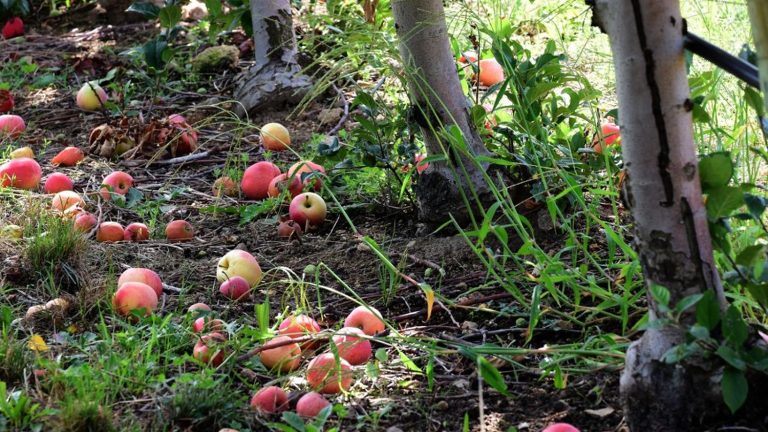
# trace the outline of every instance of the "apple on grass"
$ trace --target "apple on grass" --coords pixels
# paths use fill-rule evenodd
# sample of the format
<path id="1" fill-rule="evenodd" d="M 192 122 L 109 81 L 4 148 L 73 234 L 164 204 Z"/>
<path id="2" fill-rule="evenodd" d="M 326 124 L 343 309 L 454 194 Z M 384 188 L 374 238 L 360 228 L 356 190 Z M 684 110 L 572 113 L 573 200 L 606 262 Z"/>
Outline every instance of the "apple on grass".
<path id="1" fill-rule="evenodd" d="M 214 332 L 201 337 L 195 345 L 193 349 L 193 357 L 201 362 L 214 367 L 217 367 L 222 364 L 226 357 L 226 351 L 223 346 L 228 339 L 220 333 Z"/>
<path id="2" fill-rule="evenodd" d="M 134 311 L 142 310 L 145 316 L 150 315 L 156 308 L 158 304 L 158 298 L 154 289 L 146 284 L 138 282 L 127 282 L 118 288 L 113 297 L 112 303 L 113 307 L 117 313 L 123 316 L 130 317 Z"/>
<path id="3" fill-rule="evenodd" d="M 189 313 L 193 313 L 194 315 L 198 315 L 202 312 L 210 312 L 211 310 L 210 306 L 204 303 L 199 302 L 201 303 L 196 303 L 191 305 L 187 310 Z"/>
<path id="4" fill-rule="evenodd" d="M 322 197 L 315 193 L 311 192 L 306 192 L 296 196 L 291 202 L 289 208 L 289 212 L 290 218 L 294 221 L 305 231 L 318 226 L 325 220 L 327 213 L 327 207 L 325 202 Z"/>
<path id="5" fill-rule="evenodd" d="M 260 413 L 265 414 L 269 414 L 284 411 L 288 409 L 289 398 L 285 391 L 278 387 L 274 386 L 269 386 L 261 389 L 253 396 L 250 402 L 250 406 L 255 409 Z"/>
<path id="6" fill-rule="evenodd" d="M 133 177 L 126 173 L 121 171 L 115 171 L 105 177 L 102 183 L 102 187 L 100 190 L 101 197 L 106 201 L 111 200 L 111 192 L 120 195 L 126 195 L 129 190 L 133 185 Z"/>
<path id="7" fill-rule="evenodd" d="M 63 213 L 76 206 L 81 206 L 85 204 L 81 196 L 77 193 L 70 190 L 66 190 L 57 193 L 52 197 L 51 202 L 51 206 L 53 209 Z"/>
<path id="8" fill-rule="evenodd" d="M 193 333 L 212 332 L 223 332 L 226 328 L 226 323 L 219 319 L 213 319 L 209 317 L 199 317 L 193 322 L 192 329 Z"/>
<path id="9" fill-rule="evenodd" d="M 0 116 L 0 140 L 4 137 L 9 137 L 12 139 L 16 139 L 25 131 L 26 127 L 25 123 L 22 117 L 17 115 L 5 114 Z"/>
<path id="10" fill-rule="evenodd" d="M 282 125 L 278 123 L 270 123 L 263 126 L 260 134 L 261 142 L 265 149 L 273 151 L 283 151 L 290 148 L 291 140 L 289 131 Z"/>
<path id="11" fill-rule="evenodd" d="M 247 300 L 251 285 L 247 280 L 240 276 L 233 276 L 221 284 L 219 292 L 230 300 L 243 301 Z"/>
<path id="12" fill-rule="evenodd" d="M 379 311 L 369 306 L 358 306 L 347 316 L 344 322 L 344 327 L 356 327 L 361 329 L 367 336 L 373 336 L 384 331 L 386 327 L 381 315 Z"/>
<path id="13" fill-rule="evenodd" d="M 40 182 L 42 175 L 42 171 L 39 164 L 33 159 L 29 158 L 19 158 L 10 160 L 0 165 L 0 187 L 10 187 L 27 190 L 32 190 L 37 188 Z"/>
<path id="14" fill-rule="evenodd" d="M 47 177 L 43 187 L 44 192 L 48 194 L 52 194 L 57 193 L 63 191 L 69 191 L 73 190 L 74 185 L 72 180 L 65 174 L 61 173 L 53 173 Z"/>
<path id="15" fill-rule="evenodd" d="M 309 392 L 302 396 L 298 401 L 296 407 L 296 412 L 299 416 L 307 418 L 313 418 L 318 416 L 322 410 L 331 405 L 329 401 L 325 399 L 325 397 L 316 392 Z"/>
<path id="16" fill-rule="evenodd" d="M 162 295 L 163 289 L 162 280 L 156 272 L 150 269 L 144 268 L 129 268 L 122 273 L 117 282 L 118 289 L 124 284 L 130 282 L 138 282 L 143 283 L 153 288 L 158 298 Z"/>
<path id="17" fill-rule="evenodd" d="M 262 364 L 269 369 L 285 372 L 289 372 L 295 370 L 300 366 L 301 358 L 301 349 L 298 343 L 290 343 L 292 338 L 285 336 L 277 336 L 264 344 L 263 348 L 267 348 L 262 350 L 259 354 Z M 277 346 L 274 348 L 269 348 L 271 346 Z"/>
<path id="18" fill-rule="evenodd" d="M 30 147 L 26 146 L 13 150 L 10 154 L 10 158 L 12 159 L 25 158 L 29 158 L 34 159 L 35 157 L 34 151 Z"/>
<path id="19" fill-rule="evenodd" d="M 308 365 L 306 379 L 311 388 L 320 393 L 327 393 L 333 394 L 348 390 L 352 384 L 353 380 L 352 366 L 345 360 L 340 358 L 338 363 L 332 353 L 324 353 L 314 358 Z"/>
<path id="20" fill-rule="evenodd" d="M 245 251 L 237 249 L 229 252 L 220 259 L 217 264 L 217 280 L 221 283 L 227 282 L 227 280 L 236 276 L 240 276 L 249 283 L 251 288 L 255 287 L 262 280 L 262 271 L 258 262 L 254 256 Z"/>
<path id="21" fill-rule="evenodd" d="M 478 81 L 483 86 L 490 87 L 502 82 L 505 78 L 502 66 L 494 59 L 484 59 L 479 61 L 478 65 L 479 69 L 479 76 Z"/>
<path id="22" fill-rule="evenodd" d="M 366 337 L 365 333 L 360 329 L 356 327 L 345 327 L 339 330 L 337 334 L 333 336 L 332 340 L 336 347 L 340 357 L 347 361 L 352 365 L 359 365 L 364 364 L 370 359 L 372 352 L 371 342 Z"/>
<path id="23" fill-rule="evenodd" d="M 241 182 L 241 189 L 244 195 L 249 199 L 258 200 L 264 199 L 269 196 L 268 192 L 270 183 L 273 179 L 281 174 L 280 170 L 277 166 L 270 162 L 262 161 L 254 164 L 247 168 L 243 174 Z"/>
<path id="24" fill-rule="evenodd" d="M 165 230 L 167 239 L 172 242 L 186 241 L 194 238 L 194 230 L 192 226 L 189 222 L 182 220 L 174 220 L 167 225 Z"/>
<path id="25" fill-rule="evenodd" d="M 95 82 L 85 82 L 76 95 L 76 103 L 79 108 L 85 111 L 94 111 L 101 110 L 108 99 L 106 92 Z"/>
<path id="26" fill-rule="evenodd" d="M 124 229 L 119 223 L 115 222 L 102 222 L 99 226 L 96 235 L 96 240 L 100 242 L 116 242 L 124 240 Z"/>
<path id="27" fill-rule="evenodd" d="M 294 339 L 317 334 L 321 331 L 319 324 L 312 318 L 306 315 L 301 314 L 296 316 L 291 315 L 282 321 L 278 328 L 278 334 L 282 336 L 287 336 Z M 311 350 L 317 343 L 313 341 L 309 341 L 301 344 L 301 350 Z"/>
<path id="28" fill-rule="evenodd" d="M 124 240 L 136 242 L 145 241 L 149 239 L 149 232 L 148 228 L 145 224 L 141 223 L 131 223 L 125 228 L 124 233 Z"/>

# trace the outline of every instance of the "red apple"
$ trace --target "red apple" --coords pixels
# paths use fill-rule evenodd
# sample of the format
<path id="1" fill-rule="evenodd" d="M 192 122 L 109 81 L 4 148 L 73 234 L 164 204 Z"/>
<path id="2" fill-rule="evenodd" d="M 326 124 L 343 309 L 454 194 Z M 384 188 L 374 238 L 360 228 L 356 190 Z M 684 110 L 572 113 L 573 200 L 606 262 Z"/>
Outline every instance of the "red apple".
<path id="1" fill-rule="evenodd" d="M 6 136 L 12 139 L 16 139 L 25 131 L 26 127 L 25 123 L 22 117 L 15 115 L 5 114 L 0 116 L 0 138 Z"/>
<path id="2" fill-rule="evenodd" d="M 43 188 L 45 193 L 50 194 L 57 193 L 63 191 L 72 191 L 74 186 L 73 182 L 66 174 L 60 173 L 53 173 L 48 176 L 44 184 Z"/>
<path id="3" fill-rule="evenodd" d="M 319 324 L 312 318 L 306 315 L 301 314 L 296 316 L 289 316 L 282 321 L 278 328 L 278 334 L 282 336 L 288 336 L 292 338 L 299 338 L 304 336 L 313 335 L 321 331 Z"/>
<path id="4" fill-rule="evenodd" d="M 84 233 L 89 232 L 97 225 L 98 221 L 96 217 L 92 213 L 83 212 L 75 217 L 74 225 L 76 230 Z"/>
<path id="5" fill-rule="evenodd" d="M 261 389 L 253 396 L 250 402 L 250 406 L 256 409 L 260 413 L 266 414 L 279 412 L 288 409 L 288 395 L 281 388 L 274 386 L 269 386 Z"/>
<path id="6" fill-rule="evenodd" d="M 42 171 L 39 164 L 33 159 L 27 158 L 11 159 L 0 166 L 0 187 L 12 187 L 20 189 L 31 190 L 36 189 L 40 182 L 42 175 Z"/>
<path id="7" fill-rule="evenodd" d="M 51 201 L 51 205 L 53 209 L 63 213 L 75 206 L 82 206 L 84 202 L 80 195 L 72 191 L 67 190 L 56 193 L 53 197 Z"/>
<path id="8" fill-rule="evenodd" d="M 296 413 L 300 416 L 307 418 L 315 418 L 322 410 L 331 405 L 322 395 L 316 392 L 309 392 L 301 397 L 298 401 L 296 407 Z"/>
<path id="9" fill-rule="evenodd" d="M 268 186 L 268 197 L 279 197 L 282 193 L 288 186 L 287 175 L 286 173 L 282 173 L 271 180 Z M 293 192 L 291 196 L 294 196 Z"/>
<path id="10" fill-rule="evenodd" d="M 458 61 L 461 63 L 473 63 L 477 62 L 478 58 L 477 52 L 473 51 L 466 51 L 459 57 Z"/>
<path id="11" fill-rule="evenodd" d="M 306 192 L 296 196 L 291 202 L 289 209 L 289 214 L 292 220 L 296 222 L 304 231 L 308 231 L 312 227 L 317 227 L 325 220 L 327 213 L 327 207 L 325 201 L 318 195 L 312 192 Z"/>
<path id="12" fill-rule="evenodd" d="M 222 364 L 226 356 L 226 351 L 223 346 L 226 342 L 226 337 L 219 333 L 214 332 L 200 338 L 193 348 L 193 357 L 198 360 L 213 367 L 217 367 Z"/>
<path id="13" fill-rule="evenodd" d="M 194 235 L 194 230 L 192 226 L 189 222 L 182 220 L 174 220 L 167 225 L 165 230 L 167 239 L 172 242 L 185 241 L 193 239 Z"/>
<path id="14" fill-rule="evenodd" d="M 252 165 L 245 170 L 241 183 L 241 189 L 247 198 L 257 200 L 263 199 L 268 197 L 268 190 L 270 182 L 276 177 L 281 174 L 279 168 L 271 162 L 262 161 Z"/>
<path id="15" fill-rule="evenodd" d="M 0 92 L 0 113 L 10 112 L 15 106 L 13 94 L 8 90 L 2 89 Z"/>
<path id="16" fill-rule="evenodd" d="M 122 241 L 124 237 L 124 229 L 119 223 L 115 222 L 104 222 L 100 224 L 96 234 L 96 240 L 100 242 L 113 242 Z"/>
<path id="17" fill-rule="evenodd" d="M 353 381 L 352 367 L 346 360 L 342 359 L 337 363 L 336 359 L 332 353 L 324 353 L 314 358 L 308 365 L 306 379 L 311 388 L 321 393 L 329 393 L 333 394 L 348 390 Z"/>
<path id="18" fill-rule="evenodd" d="M 144 268 L 129 268 L 122 273 L 117 282 L 118 289 L 124 284 L 130 282 L 138 282 L 150 286 L 155 292 L 158 298 L 161 297 L 163 290 L 162 280 L 157 273 L 150 269 Z"/>
<path id="19" fill-rule="evenodd" d="M 427 156 L 424 154 L 417 154 L 413 157 L 416 163 L 416 168 L 417 174 L 421 174 L 429 168 L 429 162 L 426 162 L 422 163 L 422 162 Z"/>
<path id="20" fill-rule="evenodd" d="M 78 107 L 85 111 L 94 111 L 101 110 L 108 99 L 106 92 L 95 82 L 86 82 L 79 90 L 76 97 L 76 103 Z"/>
<path id="21" fill-rule="evenodd" d="M 229 177 L 223 177 L 216 179 L 213 185 L 213 195 L 217 197 L 227 196 L 230 197 L 236 197 L 239 191 L 237 183 Z"/>
<path id="22" fill-rule="evenodd" d="M 483 86 L 489 87 L 504 81 L 505 78 L 502 66 L 494 59 L 485 59 L 479 61 L 479 83 Z"/>
<path id="23" fill-rule="evenodd" d="M 223 295 L 231 300 L 240 301 L 246 301 L 251 287 L 249 282 L 241 276 L 233 276 L 221 284 L 219 291 Z"/>
<path id="24" fill-rule="evenodd" d="M 145 224 L 141 223 L 131 223 L 125 228 L 124 235 L 124 240 L 136 242 L 145 241 L 149 239 L 149 232 L 148 228 Z"/>
<path id="25" fill-rule="evenodd" d="M 24 25 L 22 20 L 17 17 L 13 17 L 7 21 L 4 25 L 2 29 L 2 35 L 4 39 L 10 39 L 24 35 Z"/>
<path id="26" fill-rule="evenodd" d="M 384 331 L 385 329 L 385 324 L 378 310 L 368 306 L 358 306 L 347 316 L 344 322 L 344 327 L 354 327 L 361 328 L 364 333 L 369 336 L 373 336 Z"/>
<path id="27" fill-rule="evenodd" d="M 577 428 L 567 423 L 556 423 L 546 427 L 542 432 L 581 432 Z"/>
<path id="28" fill-rule="evenodd" d="M 600 154 L 604 151 L 605 147 L 615 144 L 621 144 L 620 127 L 612 122 L 607 122 L 601 126 L 601 135 L 595 138 L 593 144 L 593 148 L 596 153 Z"/>
<path id="29" fill-rule="evenodd" d="M 69 146 L 71 147 L 67 147 L 61 151 L 51 160 L 51 164 L 55 166 L 64 166 L 69 167 L 74 166 L 78 163 L 83 160 L 85 156 L 82 150 L 76 147 Z"/>
<path id="30" fill-rule="evenodd" d="M 301 358 L 301 348 L 296 342 L 269 349 L 262 350 L 259 354 L 262 363 L 266 368 L 278 370 L 284 372 L 289 372 L 295 370 L 300 366 Z M 280 344 L 292 340 L 292 338 L 285 336 L 277 336 L 265 344 L 264 347 L 269 348 L 270 346 Z"/>
<path id="31" fill-rule="evenodd" d="M 181 141 L 177 144 L 176 151 L 177 155 L 189 154 L 197 148 L 198 136 L 197 132 L 187 121 L 185 117 L 177 114 L 173 114 L 168 117 L 168 122 L 176 131 L 180 133 L 178 140 Z"/>
<path id="32" fill-rule="evenodd" d="M 288 220 L 280 223 L 278 227 L 278 237 L 284 239 L 300 238 L 302 231 L 301 226 L 292 220 Z"/>
<path id="33" fill-rule="evenodd" d="M 158 299 L 154 289 L 147 285 L 139 282 L 127 282 L 118 288 L 113 297 L 112 303 L 115 310 L 118 314 L 125 316 L 130 316 L 133 311 L 143 309 L 145 316 L 150 315 L 156 308 L 158 304 Z"/>
<path id="34" fill-rule="evenodd" d="M 127 173 L 120 171 L 115 171 L 105 177 L 102 183 L 102 187 L 100 190 L 100 196 L 106 201 L 111 200 L 111 192 L 120 195 L 126 195 L 129 190 L 133 185 L 133 178 Z"/>
<path id="35" fill-rule="evenodd" d="M 370 359 L 372 352 L 372 347 L 370 341 L 365 337 L 365 333 L 360 329 L 356 327 L 344 327 L 332 338 L 333 342 L 336 346 L 339 356 L 347 361 L 352 365 L 360 365 L 365 363 Z"/>
<path id="36" fill-rule="evenodd" d="M 222 283 L 233 277 L 239 276 L 249 282 L 251 288 L 255 287 L 262 279 L 262 271 L 258 262 L 254 256 L 245 251 L 236 249 L 229 252 L 220 259 L 217 264 L 217 280 Z"/>
<path id="37" fill-rule="evenodd" d="M 293 197 L 305 190 L 314 189 L 315 191 L 319 191 L 322 185 L 321 177 L 325 174 L 325 169 L 320 165 L 308 160 L 303 160 L 292 165 L 287 172 L 288 173 L 288 177 L 292 179 L 289 188 Z"/>
<path id="38" fill-rule="evenodd" d="M 193 322 L 192 329 L 194 333 L 201 333 L 207 331 L 213 331 L 218 332 L 226 330 L 226 323 L 219 319 L 214 319 L 206 316 L 204 317 L 199 317 Z"/>
<path id="39" fill-rule="evenodd" d="M 289 132 L 284 126 L 278 123 L 269 123 L 262 127 L 260 135 L 261 141 L 265 149 L 273 151 L 283 151 L 290 148 L 291 140 Z"/>
<path id="40" fill-rule="evenodd" d="M 206 311 L 210 313 L 211 309 L 207 304 L 203 303 L 196 303 L 189 306 L 188 311 L 190 313 L 196 314 L 200 314 L 200 311 Z"/>

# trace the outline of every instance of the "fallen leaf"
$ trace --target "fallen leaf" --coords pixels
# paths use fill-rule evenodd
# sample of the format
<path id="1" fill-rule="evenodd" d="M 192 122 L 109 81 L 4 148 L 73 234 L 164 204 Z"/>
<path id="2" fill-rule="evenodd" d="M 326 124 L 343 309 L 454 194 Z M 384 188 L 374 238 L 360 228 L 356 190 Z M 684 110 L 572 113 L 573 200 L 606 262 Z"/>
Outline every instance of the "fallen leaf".
<path id="1" fill-rule="evenodd" d="M 595 410 L 589 409 L 584 410 L 585 413 L 596 417 L 603 418 L 608 416 L 615 412 L 614 408 L 609 407 L 604 408 Z"/>
<path id="2" fill-rule="evenodd" d="M 33 334 L 28 342 L 28 348 L 33 351 L 40 352 L 45 352 L 49 349 L 46 343 L 42 337 L 37 334 Z"/>

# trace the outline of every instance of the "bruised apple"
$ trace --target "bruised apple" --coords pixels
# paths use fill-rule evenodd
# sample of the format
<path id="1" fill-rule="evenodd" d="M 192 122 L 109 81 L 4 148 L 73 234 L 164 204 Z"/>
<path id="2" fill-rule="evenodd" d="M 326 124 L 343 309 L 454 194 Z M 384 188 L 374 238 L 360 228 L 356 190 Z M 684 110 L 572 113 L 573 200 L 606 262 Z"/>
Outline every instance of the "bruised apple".
<path id="1" fill-rule="evenodd" d="M 149 239 L 149 229 L 145 224 L 141 223 L 131 223 L 125 228 L 124 233 L 124 240 L 136 242 L 145 241 Z"/>

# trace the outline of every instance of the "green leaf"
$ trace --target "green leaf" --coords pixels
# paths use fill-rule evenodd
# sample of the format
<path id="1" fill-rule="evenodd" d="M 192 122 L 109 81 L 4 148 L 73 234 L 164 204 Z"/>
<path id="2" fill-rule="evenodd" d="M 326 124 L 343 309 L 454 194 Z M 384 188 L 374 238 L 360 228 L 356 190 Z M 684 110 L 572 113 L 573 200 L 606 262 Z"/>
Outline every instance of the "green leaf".
<path id="1" fill-rule="evenodd" d="M 734 165 L 728 152 L 713 153 L 703 157 L 699 162 L 699 173 L 702 186 L 705 191 L 715 188 L 727 186 L 733 176 L 734 170 Z"/>
<path id="2" fill-rule="evenodd" d="M 732 367 L 738 370 L 746 370 L 747 366 L 739 351 L 733 349 L 726 345 L 721 345 L 715 352 L 718 356 Z"/>
<path id="3" fill-rule="evenodd" d="M 479 355 L 478 354 L 477 359 L 478 366 L 482 377 L 485 382 L 486 382 L 492 387 L 507 397 L 508 393 L 507 385 L 502 375 L 497 368 L 484 357 Z"/>
<path id="4" fill-rule="evenodd" d="M 681 299 L 675 306 L 674 311 L 679 314 L 687 310 L 691 307 L 695 305 L 703 298 L 703 294 L 694 294 Z"/>
<path id="5" fill-rule="evenodd" d="M 744 91 L 745 100 L 749 106 L 753 108 L 756 112 L 759 118 L 765 116 L 765 110 L 764 101 L 762 96 L 759 91 L 748 86 L 745 86 Z"/>
<path id="6" fill-rule="evenodd" d="M 768 205 L 765 198 L 760 196 L 747 193 L 745 193 L 744 196 L 745 201 L 750 214 L 755 220 L 760 220 L 765 210 Z"/>
<path id="7" fill-rule="evenodd" d="M 744 195 L 740 187 L 722 186 L 711 190 L 708 195 L 706 206 L 708 215 L 712 218 L 716 219 L 728 216 L 734 211 L 745 204 Z"/>
<path id="8" fill-rule="evenodd" d="M 722 330 L 726 340 L 734 346 L 739 347 L 744 344 L 748 337 L 748 328 L 743 318 L 740 310 L 734 305 L 730 305 L 727 310 L 723 318 Z"/>
<path id="9" fill-rule="evenodd" d="M 768 284 L 753 284 L 751 283 L 747 285 L 747 289 L 752 296 L 759 304 L 765 308 L 768 308 Z"/>
<path id="10" fill-rule="evenodd" d="M 421 373 L 422 371 L 406 354 L 399 350 L 398 349 L 399 357 L 400 359 L 407 369 L 413 372 Z"/>
<path id="11" fill-rule="evenodd" d="M 160 10 L 159 15 L 161 26 L 168 29 L 172 28 L 181 21 L 182 14 L 181 7 L 177 5 L 164 7 Z"/>
<path id="12" fill-rule="evenodd" d="M 667 307 L 669 306 L 671 295 L 669 290 L 665 287 L 654 283 L 650 287 L 650 292 L 652 297 L 659 305 Z"/>
<path id="13" fill-rule="evenodd" d="M 763 255 L 765 247 L 764 245 L 753 245 L 745 248 L 738 254 L 735 260 L 737 264 L 744 266 L 751 266 L 757 259 Z"/>
<path id="14" fill-rule="evenodd" d="M 167 42 L 159 40 L 150 40 L 142 48 L 147 65 L 156 69 L 163 69 L 165 66 L 165 62 L 163 59 L 163 52 L 168 46 Z"/>
<path id="15" fill-rule="evenodd" d="M 126 195 L 126 208 L 135 208 L 138 204 L 144 197 L 143 193 L 137 189 L 132 187 L 128 191 Z"/>
<path id="16" fill-rule="evenodd" d="M 151 3 L 147 2 L 135 2 L 128 7 L 127 12 L 133 12 L 138 13 L 150 19 L 156 19 L 159 15 L 160 11 L 159 7 Z"/>
<path id="17" fill-rule="evenodd" d="M 717 326 L 721 318 L 719 306 L 717 299 L 713 291 L 706 291 L 701 300 L 697 303 L 696 312 L 696 322 L 711 331 Z"/>
<path id="18" fill-rule="evenodd" d="M 733 368 L 726 367 L 724 371 L 722 382 L 722 392 L 724 401 L 732 413 L 734 413 L 745 403 L 748 393 L 748 383 L 743 372 Z"/>

